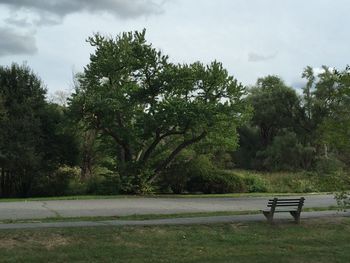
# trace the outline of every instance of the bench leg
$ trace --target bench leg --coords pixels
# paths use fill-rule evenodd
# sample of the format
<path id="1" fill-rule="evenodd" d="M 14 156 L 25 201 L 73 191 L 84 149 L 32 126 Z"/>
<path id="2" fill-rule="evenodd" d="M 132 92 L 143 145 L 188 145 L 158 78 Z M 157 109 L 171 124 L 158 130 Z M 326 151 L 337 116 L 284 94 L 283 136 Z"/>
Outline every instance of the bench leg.
<path id="1" fill-rule="evenodd" d="M 263 213 L 266 218 L 271 225 L 273 222 L 273 213 L 265 211 L 263 211 Z"/>
<path id="2" fill-rule="evenodd" d="M 296 223 L 299 224 L 300 222 L 300 212 L 295 211 L 291 211 L 290 213 L 293 217 Z"/>

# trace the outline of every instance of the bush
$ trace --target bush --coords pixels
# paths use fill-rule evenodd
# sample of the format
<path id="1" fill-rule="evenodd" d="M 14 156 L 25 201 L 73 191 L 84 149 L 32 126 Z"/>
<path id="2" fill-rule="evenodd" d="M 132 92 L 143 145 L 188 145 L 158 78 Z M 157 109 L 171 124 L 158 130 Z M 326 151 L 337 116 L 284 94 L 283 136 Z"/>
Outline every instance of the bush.
<path id="1" fill-rule="evenodd" d="M 194 156 L 195 153 L 189 151 L 185 151 L 181 154 L 180 154 L 167 170 L 164 173 L 164 178 L 161 184 L 163 189 L 167 189 L 169 186 L 173 193 L 179 194 L 188 191 L 192 191 L 188 187 L 189 182 L 194 178 L 203 178 L 208 176 L 215 169 L 208 156 L 202 155 Z M 197 190 L 200 192 L 202 190 Z"/>
<path id="2" fill-rule="evenodd" d="M 315 180 L 317 180 L 317 184 L 319 188 L 320 191 L 339 191 L 346 190 L 350 189 L 350 178 L 349 174 L 344 171 L 339 171 L 337 172 L 333 172 L 332 174 L 324 175 L 319 175 L 315 176 Z"/>
<path id="3" fill-rule="evenodd" d="M 295 179 L 290 182 L 290 186 L 293 192 L 298 193 L 318 192 L 318 188 L 314 182 L 313 182 L 309 179 Z"/>
<path id="4" fill-rule="evenodd" d="M 80 168 L 78 167 L 64 166 L 60 167 L 50 175 L 40 177 L 38 181 L 34 183 L 35 187 L 33 190 L 34 195 L 39 196 L 61 196 L 65 195 L 70 194 L 70 181 L 74 181 L 79 180 L 80 174 Z"/>
<path id="5" fill-rule="evenodd" d="M 283 172 L 273 172 L 265 173 L 242 170 L 238 170 L 234 172 L 238 174 L 243 178 L 249 192 L 264 192 L 285 193 L 300 192 L 298 193 L 309 192 L 316 192 L 320 190 L 319 185 L 319 177 L 316 173 L 308 172 L 299 173 Z"/>
<path id="6" fill-rule="evenodd" d="M 188 189 L 192 192 L 202 192 L 208 194 L 216 194 L 244 192 L 246 191 L 245 185 L 241 177 L 237 175 L 230 172 L 219 170 L 212 170 L 211 173 L 198 176 L 191 178 L 188 184 Z"/>
<path id="7" fill-rule="evenodd" d="M 108 174 L 104 175 L 100 175 L 94 176 L 90 178 L 86 181 L 86 192 L 87 194 L 100 195 L 110 195 L 119 194 L 121 191 L 120 186 L 121 188 L 121 182 L 120 178 L 118 174 Z"/>
<path id="8" fill-rule="evenodd" d="M 86 194 L 87 190 L 87 186 L 86 182 L 81 180 L 81 179 L 77 177 L 74 177 L 70 179 L 68 184 L 68 188 L 66 192 L 67 195 L 82 195 Z"/>
<path id="9" fill-rule="evenodd" d="M 243 180 L 246 186 L 248 192 L 252 193 L 253 192 L 268 192 L 268 182 L 260 176 L 255 175 L 251 174 L 249 174 L 245 176 L 244 175 Z"/>
<path id="10" fill-rule="evenodd" d="M 315 171 L 320 175 L 330 175 L 339 172 L 343 170 L 345 165 L 339 160 L 334 156 L 329 156 L 328 158 L 324 157 L 319 157 L 316 162 L 315 167 Z"/>

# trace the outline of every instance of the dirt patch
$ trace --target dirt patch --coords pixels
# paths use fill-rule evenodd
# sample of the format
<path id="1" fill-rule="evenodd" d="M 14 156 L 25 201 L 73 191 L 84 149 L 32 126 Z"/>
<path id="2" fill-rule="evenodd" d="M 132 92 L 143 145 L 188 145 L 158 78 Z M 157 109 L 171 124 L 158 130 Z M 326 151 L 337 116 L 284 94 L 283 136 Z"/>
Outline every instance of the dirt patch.
<path id="1" fill-rule="evenodd" d="M 124 239 L 124 238 L 118 235 L 116 235 L 115 237 L 114 235 L 114 240 L 116 245 L 119 245 L 127 247 L 138 248 L 143 248 L 144 246 L 145 245 L 139 242 L 133 241 L 132 242 Z"/>
<path id="2" fill-rule="evenodd" d="M 51 250 L 58 247 L 65 246 L 71 244 L 71 240 L 68 238 L 61 235 L 53 235 L 55 236 L 51 236 L 44 240 L 41 240 L 37 241 L 37 242 L 48 250 Z"/>
<path id="3" fill-rule="evenodd" d="M 17 240 L 11 239 L 0 239 L 0 249 L 11 249 L 15 247 L 16 247 L 16 246 L 18 242 Z"/>
<path id="4" fill-rule="evenodd" d="M 71 239 L 58 234 L 54 234 L 56 235 L 51 235 L 47 237 L 34 235 L 32 236 L 27 235 L 22 237 L 0 238 L 0 249 L 12 249 L 18 247 L 25 246 L 29 244 L 36 247 L 43 247 L 48 250 L 50 250 L 59 247 L 68 245 L 71 243 Z"/>

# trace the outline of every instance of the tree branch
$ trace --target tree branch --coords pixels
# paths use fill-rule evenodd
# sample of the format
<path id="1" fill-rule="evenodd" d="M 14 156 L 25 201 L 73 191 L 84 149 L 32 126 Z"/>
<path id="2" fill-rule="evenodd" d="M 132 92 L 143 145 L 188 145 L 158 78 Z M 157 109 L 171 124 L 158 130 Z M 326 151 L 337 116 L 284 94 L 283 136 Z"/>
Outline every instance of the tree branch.
<path id="1" fill-rule="evenodd" d="M 102 131 L 108 135 L 110 135 L 117 143 L 118 144 L 123 148 L 124 152 L 124 160 L 125 162 L 133 160 L 132 159 L 132 155 L 130 145 L 126 142 L 121 139 L 117 134 L 110 130 L 111 129 L 101 127 Z"/>
<path id="2" fill-rule="evenodd" d="M 151 155 L 151 154 L 155 149 L 158 144 L 165 138 L 172 135 L 181 135 L 185 134 L 189 127 L 189 124 L 187 124 L 185 128 L 181 131 L 176 131 L 173 129 L 167 132 L 162 135 L 157 131 L 156 134 L 156 136 L 154 140 L 146 150 L 142 160 L 145 162 L 148 160 Z"/>
<path id="3" fill-rule="evenodd" d="M 177 146 L 173 152 L 155 169 L 155 174 L 149 181 L 150 183 L 154 181 L 160 172 L 167 167 L 180 152 L 185 148 L 203 139 L 207 134 L 206 130 L 205 132 L 204 130 L 199 136 L 195 137 L 190 140 L 186 140 L 181 143 L 181 144 Z"/>

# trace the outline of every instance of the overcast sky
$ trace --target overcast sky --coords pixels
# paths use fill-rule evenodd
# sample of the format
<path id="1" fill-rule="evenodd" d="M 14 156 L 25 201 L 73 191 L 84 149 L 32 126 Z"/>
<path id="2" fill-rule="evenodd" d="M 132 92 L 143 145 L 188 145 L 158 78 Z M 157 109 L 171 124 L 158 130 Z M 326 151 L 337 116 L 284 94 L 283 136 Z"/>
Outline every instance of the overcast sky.
<path id="1" fill-rule="evenodd" d="M 350 1 L 346 0 L 97 0 L 0 0 L 0 65 L 8 65 L 12 62 L 21 63 L 25 61 L 43 80 L 51 93 L 57 90 L 69 90 L 72 85 L 72 77 L 74 73 L 80 72 L 89 61 L 89 54 L 94 51 L 84 40 L 95 32 L 111 35 L 126 31 L 147 29 L 147 38 L 155 46 L 170 56 L 171 61 L 180 63 L 200 61 L 207 63 L 215 59 L 222 62 L 229 72 L 245 85 L 254 84 L 257 78 L 272 74 L 279 75 L 290 85 L 297 87 L 302 86 L 301 73 L 304 67 L 308 65 L 316 68 L 325 65 L 341 69 L 350 63 L 350 40 L 349 23 Z"/>

